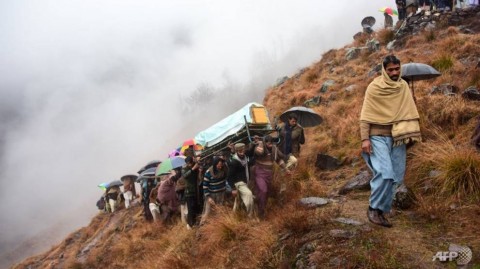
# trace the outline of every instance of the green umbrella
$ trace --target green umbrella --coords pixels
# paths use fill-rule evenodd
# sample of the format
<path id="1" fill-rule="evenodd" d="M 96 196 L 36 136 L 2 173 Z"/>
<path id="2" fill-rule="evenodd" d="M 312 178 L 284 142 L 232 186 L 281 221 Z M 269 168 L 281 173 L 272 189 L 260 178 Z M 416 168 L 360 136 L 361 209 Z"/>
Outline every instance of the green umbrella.
<path id="1" fill-rule="evenodd" d="M 185 163 L 185 156 L 173 156 L 175 157 L 168 158 L 164 161 L 158 166 L 155 174 L 157 175 L 155 176 L 160 176 L 160 175 L 168 173 L 172 170 L 179 167 L 183 166 Z"/>

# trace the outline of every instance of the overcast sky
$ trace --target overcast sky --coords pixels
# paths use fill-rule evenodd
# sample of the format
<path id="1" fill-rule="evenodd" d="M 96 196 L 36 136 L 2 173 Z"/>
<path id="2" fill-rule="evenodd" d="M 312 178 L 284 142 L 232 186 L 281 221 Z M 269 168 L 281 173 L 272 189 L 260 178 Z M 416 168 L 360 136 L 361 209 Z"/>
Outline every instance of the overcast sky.
<path id="1" fill-rule="evenodd" d="M 116 179 L 127 173 L 134 173 L 151 159 L 163 159 L 172 148 L 251 101 L 261 102 L 266 88 L 274 83 L 277 78 L 290 75 L 318 60 L 327 49 L 342 47 L 351 42 L 354 34 L 361 30 L 360 20 L 370 14 L 377 18 L 377 28 L 383 25 L 383 15 L 377 10 L 384 5 L 379 1 L 356 1 L 346 0 L 328 1 L 194 0 L 190 1 L 54 0 L 32 1 L 12 0 L 0 2 L 0 182 L 0 254 L 13 246 L 12 240 L 19 242 L 51 227 L 64 223 L 60 237 L 87 224 L 96 212 L 95 202 L 102 195 L 96 184 Z M 201 85 L 205 85 L 222 93 L 220 98 L 212 98 L 208 112 L 186 114 L 182 109 L 186 104 L 182 101 Z"/>

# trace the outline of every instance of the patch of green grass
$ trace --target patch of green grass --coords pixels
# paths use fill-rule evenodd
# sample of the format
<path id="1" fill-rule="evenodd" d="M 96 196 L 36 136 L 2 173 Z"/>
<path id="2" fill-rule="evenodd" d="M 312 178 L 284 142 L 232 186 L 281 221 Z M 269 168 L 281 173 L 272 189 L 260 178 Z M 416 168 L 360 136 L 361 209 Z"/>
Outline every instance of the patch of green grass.
<path id="1" fill-rule="evenodd" d="M 436 69 L 441 72 L 447 71 L 448 70 L 452 68 L 454 64 L 453 58 L 449 55 L 442 55 L 437 59 L 433 61 L 431 65 Z"/>

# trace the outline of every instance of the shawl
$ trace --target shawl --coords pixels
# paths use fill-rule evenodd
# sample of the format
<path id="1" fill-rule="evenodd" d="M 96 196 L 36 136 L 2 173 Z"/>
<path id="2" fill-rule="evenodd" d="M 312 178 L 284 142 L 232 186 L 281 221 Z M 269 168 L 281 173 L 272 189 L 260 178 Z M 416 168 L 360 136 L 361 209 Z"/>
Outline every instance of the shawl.
<path id="1" fill-rule="evenodd" d="M 249 177 L 248 162 L 249 160 L 247 156 L 246 156 L 242 159 L 239 158 L 237 154 L 234 154 L 232 158 L 232 159 L 236 160 L 245 168 L 246 174 L 247 179 L 246 177 L 247 182 L 249 182 Z"/>
<path id="2" fill-rule="evenodd" d="M 411 92 L 406 81 L 402 79 L 400 74 L 398 81 L 394 81 L 388 76 L 382 64 L 382 75 L 374 79 L 367 88 L 361 112 L 360 121 L 371 124 L 384 125 L 392 125 L 392 135 L 394 142 L 394 146 L 405 144 L 412 142 L 421 142 L 421 137 L 419 123 L 419 115 Z"/>

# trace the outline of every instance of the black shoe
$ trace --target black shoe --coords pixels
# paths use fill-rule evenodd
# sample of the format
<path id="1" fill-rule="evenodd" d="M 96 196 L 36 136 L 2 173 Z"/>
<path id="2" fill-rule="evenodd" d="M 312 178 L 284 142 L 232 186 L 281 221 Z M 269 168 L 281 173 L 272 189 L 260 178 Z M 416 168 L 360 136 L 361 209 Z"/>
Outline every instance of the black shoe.
<path id="1" fill-rule="evenodd" d="M 369 208 L 367 212 L 367 216 L 370 222 L 375 223 L 373 224 L 379 225 L 385 227 L 393 227 L 383 215 L 382 211 L 377 209 L 374 209 L 370 207 Z"/>
<path id="2" fill-rule="evenodd" d="M 385 227 L 389 227 L 388 228 L 392 227 L 392 225 L 384 215 L 383 212 L 379 210 L 379 216 L 382 221 L 382 224 L 381 225 Z"/>
<path id="3" fill-rule="evenodd" d="M 377 210 L 369 207 L 368 211 L 367 212 L 367 216 L 370 222 L 371 222 L 377 225 L 382 225 L 383 223 L 383 222 L 379 215 Z"/>

